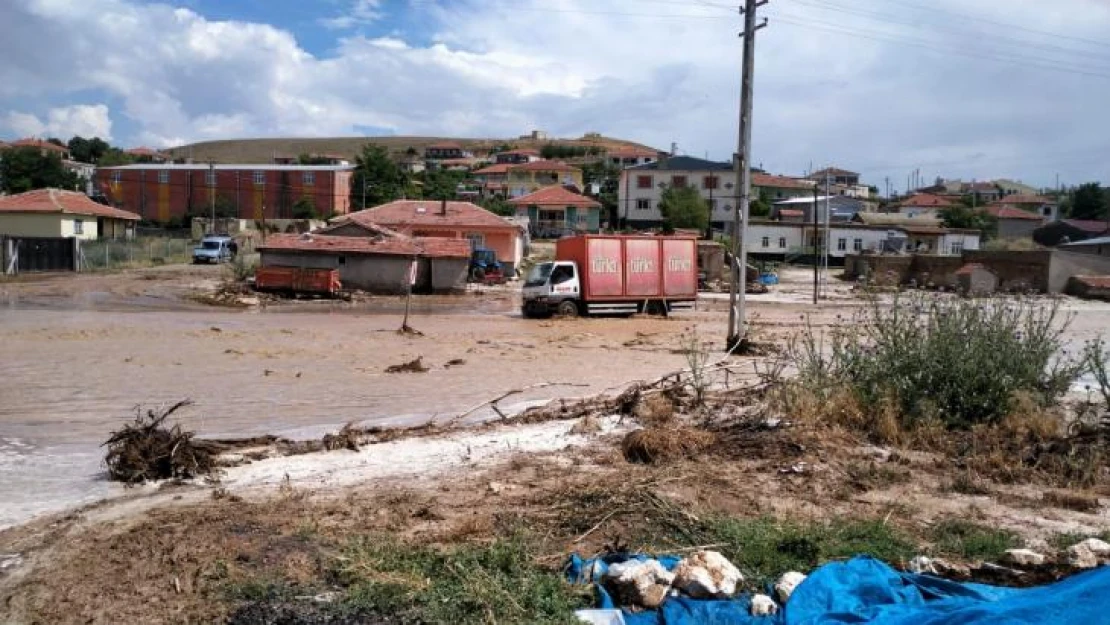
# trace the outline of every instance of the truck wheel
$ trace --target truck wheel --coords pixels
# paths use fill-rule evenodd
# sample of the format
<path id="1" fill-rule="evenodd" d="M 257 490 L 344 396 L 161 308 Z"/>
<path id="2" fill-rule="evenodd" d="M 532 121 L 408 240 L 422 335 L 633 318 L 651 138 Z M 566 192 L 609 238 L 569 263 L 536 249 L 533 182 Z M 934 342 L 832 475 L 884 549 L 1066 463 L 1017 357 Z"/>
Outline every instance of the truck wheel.
<path id="1" fill-rule="evenodd" d="M 666 316 L 666 304 L 661 300 L 651 300 L 647 304 L 645 312 L 649 315 L 660 316 Z"/>
<path id="2" fill-rule="evenodd" d="M 572 318 L 578 316 L 579 311 L 576 303 L 571 300 L 565 300 L 559 304 L 557 308 L 557 314 L 562 317 Z"/>
<path id="3" fill-rule="evenodd" d="M 473 282 L 483 282 L 485 278 L 485 272 L 482 268 L 478 267 L 471 272 L 471 278 Z"/>

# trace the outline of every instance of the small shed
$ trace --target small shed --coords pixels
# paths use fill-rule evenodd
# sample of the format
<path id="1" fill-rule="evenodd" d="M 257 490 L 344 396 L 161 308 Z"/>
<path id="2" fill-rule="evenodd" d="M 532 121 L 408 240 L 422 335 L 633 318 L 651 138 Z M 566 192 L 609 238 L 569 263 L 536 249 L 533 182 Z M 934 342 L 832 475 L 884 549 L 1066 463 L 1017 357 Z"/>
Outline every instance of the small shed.
<path id="1" fill-rule="evenodd" d="M 976 263 L 967 263 L 955 272 L 957 287 L 960 292 L 970 297 L 989 295 L 995 292 L 998 287 L 998 278 L 996 274 L 982 264 Z"/>
<path id="2" fill-rule="evenodd" d="M 464 288 L 471 252 L 468 240 L 431 237 L 413 237 L 392 233 L 388 235 L 368 237 L 303 234 L 271 235 L 259 248 L 262 267 L 284 267 L 338 269 L 341 283 L 345 287 L 380 293 L 399 293 L 405 291 L 412 262 L 417 260 L 418 268 L 416 282 L 413 287 L 414 292 L 444 292 Z"/>

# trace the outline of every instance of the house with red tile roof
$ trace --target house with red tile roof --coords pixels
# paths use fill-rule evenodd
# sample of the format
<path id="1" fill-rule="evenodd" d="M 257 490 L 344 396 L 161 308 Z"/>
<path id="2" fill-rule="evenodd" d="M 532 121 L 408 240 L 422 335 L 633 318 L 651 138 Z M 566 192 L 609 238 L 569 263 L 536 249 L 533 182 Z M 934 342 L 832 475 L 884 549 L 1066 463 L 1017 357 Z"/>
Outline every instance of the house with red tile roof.
<path id="1" fill-rule="evenodd" d="M 558 185 L 552 185 L 523 196 L 511 199 L 508 203 L 516 208 L 517 216 L 527 218 L 532 235 L 541 238 L 554 238 L 569 233 L 596 233 L 600 231 L 601 213 L 602 205 L 595 200 Z"/>
<path id="2" fill-rule="evenodd" d="M 451 141 L 440 141 L 427 146 L 424 151 L 425 159 L 435 161 L 446 159 L 458 159 L 470 156 L 459 143 Z"/>
<path id="3" fill-rule="evenodd" d="M 355 288 L 373 292 L 400 293 L 407 290 L 413 262 L 417 264 L 416 282 L 412 286 L 415 292 L 442 292 L 464 287 L 471 253 L 470 245 L 466 240 L 432 237 L 412 237 L 379 228 L 375 234 L 368 236 L 340 236 L 316 233 L 271 235 L 259 248 L 261 266 L 268 267 L 325 268 L 338 270 L 341 284 L 346 288 Z"/>
<path id="4" fill-rule="evenodd" d="M 991 204 L 1001 206 L 1008 206 L 1017 208 L 1038 214 L 1046 221 L 1052 221 L 1058 218 L 1059 208 L 1057 202 L 1051 198 L 1045 196 L 1035 195 L 1015 194 L 1004 197 Z"/>
<path id="5" fill-rule="evenodd" d="M 555 185 L 566 186 L 581 190 L 584 186 L 584 182 L 582 170 L 571 166 L 561 161 L 547 160 L 540 160 L 531 162 L 509 166 L 507 170 L 507 177 L 506 181 L 508 197 L 514 198 L 523 196 L 534 192 L 544 187 Z"/>
<path id="6" fill-rule="evenodd" d="M 383 227 L 408 236 L 419 237 L 433 237 L 468 241 L 472 248 L 492 249 L 509 274 L 513 273 L 523 257 L 524 247 L 524 234 L 521 227 L 471 202 L 432 200 L 399 200 L 337 218 L 331 222 L 337 226 L 345 223 L 357 225 L 364 228 Z M 329 229 L 333 234 L 351 234 L 346 230 Z"/>
<path id="7" fill-rule="evenodd" d="M 609 149 L 606 153 L 605 157 L 609 164 L 620 168 L 647 164 L 659 160 L 661 152 L 653 149 L 634 146 L 620 146 Z"/>
<path id="8" fill-rule="evenodd" d="M 540 152 L 534 149 L 528 148 L 516 149 L 495 153 L 494 158 L 495 164 L 522 164 L 542 160 Z"/>
<path id="9" fill-rule="evenodd" d="M 913 217 L 927 215 L 938 215 L 941 210 L 955 206 L 956 202 L 946 198 L 931 194 L 923 193 L 917 193 L 898 203 L 898 212 L 909 217 Z"/>
<path id="10" fill-rule="evenodd" d="M 136 158 L 139 162 L 158 163 L 163 163 L 170 160 L 168 156 L 156 150 L 141 145 L 140 147 L 128 149 L 125 153 Z"/>
<path id="11" fill-rule="evenodd" d="M 55 154 L 59 156 L 63 159 L 69 159 L 69 151 L 67 147 L 57 145 L 49 141 L 33 138 L 25 138 L 14 142 L 9 146 L 13 148 L 35 148 L 44 156 L 48 154 Z"/>
<path id="12" fill-rule="evenodd" d="M 95 202 L 83 193 L 50 188 L 0 197 L 0 235 L 31 237 L 72 237 L 84 240 L 94 240 L 100 238 L 130 238 L 134 233 L 135 224 L 140 220 L 139 215 Z"/>
<path id="13" fill-rule="evenodd" d="M 1043 218 L 1035 213 L 1010 206 L 1002 205 L 993 205 L 983 208 L 983 212 L 995 218 L 997 222 L 997 236 L 1001 239 L 1031 239 L 1034 233 L 1044 222 Z"/>

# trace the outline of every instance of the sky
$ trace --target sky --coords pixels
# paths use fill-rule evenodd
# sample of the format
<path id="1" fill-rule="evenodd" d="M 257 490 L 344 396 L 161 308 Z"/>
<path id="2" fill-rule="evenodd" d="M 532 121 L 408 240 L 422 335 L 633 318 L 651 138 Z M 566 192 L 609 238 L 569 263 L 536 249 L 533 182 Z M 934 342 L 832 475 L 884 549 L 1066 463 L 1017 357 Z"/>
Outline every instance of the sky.
<path id="1" fill-rule="evenodd" d="M 400 135 L 512 138 L 537 128 L 567 139 L 594 131 L 694 156 L 728 160 L 737 147 L 742 19 L 735 5 L 723 0 L 108 0 L 0 0 L 0 137 L 96 135 L 126 147 L 167 147 L 195 141 L 246 137 Z M 907 175 L 919 168 L 921 178 L 1019 179 L 1040 187 L 1110 179 L 1110 1 L 1092 0 L 773 0 L 758 11 L 769 23 L 757 33 L 752 161 L 777 174 L 799 175 L 830 164 L 857 171 L 871 184 L 905 190 Z"/>

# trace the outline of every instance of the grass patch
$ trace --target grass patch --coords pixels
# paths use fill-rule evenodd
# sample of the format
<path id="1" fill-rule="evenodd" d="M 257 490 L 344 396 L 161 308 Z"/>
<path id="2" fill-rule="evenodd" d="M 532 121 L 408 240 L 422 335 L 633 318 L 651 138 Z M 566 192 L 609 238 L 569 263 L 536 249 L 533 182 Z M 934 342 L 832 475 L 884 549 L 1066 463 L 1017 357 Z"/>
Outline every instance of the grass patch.
<path id="1" fill-rule="evenodd" d="M 336 576 L 348 589 L 344 607 L 357 613 L 387 615 L 402 622 L 472 624 L 521 622 L 549 624 L 574 623 L 573 611 L 590 603 L 590 590 L 569 586 L 558 572 L 544 570 L 535 564 L 527 542 L 521 538 L 499 539 L 488 545 L 466 545 L 445 549 L 407 544 L 388 537 L 366 537 L 353 542 L 342 552 Z"/>
<path id="2" fill-rule="evenodd" d="M 707 527 L 706 544 L 722 544 L 719 550 L 742 570 L 750 584 L 759 589 L 788 571 L 808 572 L 824 562 L 848 558 L 858 555 L 870 555 L 888 562 L 896 563 L 911 558 L 915 553 L 914 543 L 893 527 L 878 520 L 838 520 L 828 523 L 795 523 L 763 517 L 752 519 L 725 518 L 709 521 Z"/>
<path id="3" fill-rule="evenodd" d="M 936 525 L 930 533 L 937 555 L 955 556 L 968 560 L 998 560 L 1006 550 L 1020 547 L 1020 538 L 1012 531 L 988 527 L 962 520 L 945 520 Z"/>
<path id="4" fill-rule="evenodd" d="M 1071 532 L 1055 534 L 1048 541 L 1051 546 L 1056 549 L 1062 551 L 1075 544 L 1092 537 L 1108 542 L 1110 542 L 1110 529 L 1099 533 L 1093 533 Z"/>

